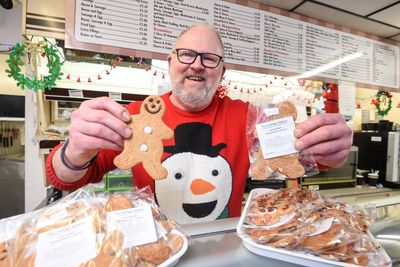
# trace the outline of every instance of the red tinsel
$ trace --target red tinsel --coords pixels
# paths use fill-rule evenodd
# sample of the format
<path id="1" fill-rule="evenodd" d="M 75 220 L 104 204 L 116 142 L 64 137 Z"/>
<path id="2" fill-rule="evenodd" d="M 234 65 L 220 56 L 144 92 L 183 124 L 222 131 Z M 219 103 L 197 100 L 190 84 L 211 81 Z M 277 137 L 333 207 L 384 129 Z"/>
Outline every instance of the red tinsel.
<path id="1" fill-rule="evenodd" d="M 221 98 L 223 98 L 227 95 L 228 91 L 228 89 L 226 85 L 222 85 L 220 84 L 217 89 L 216 91 L 216 95 Z"/>

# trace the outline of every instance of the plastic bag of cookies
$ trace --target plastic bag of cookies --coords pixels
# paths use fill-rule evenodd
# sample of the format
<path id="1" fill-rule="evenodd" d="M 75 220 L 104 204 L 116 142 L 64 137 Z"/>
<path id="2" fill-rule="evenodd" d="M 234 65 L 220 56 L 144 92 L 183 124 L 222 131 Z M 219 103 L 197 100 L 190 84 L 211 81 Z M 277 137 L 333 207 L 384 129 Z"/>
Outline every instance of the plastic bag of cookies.
<path id="1" fill-rule="evenodd" d="M 295 105 L 289 101 L 284 101 L 269 107 L 259 107 L 255 109 L 250 109 L 248 116 L 254 126 L 248 126 L 247 138 L 249 150 L 249 155 L 251 164 L 250 169 L 250 174 L 253 179 L 258 180 L 264 180 L 269 178 L 280 179 L 295 179 L 304 175 L 313 175 L 318 173 L 317 165 L 311 153 L 306 151 L 297 151 L 294 147 L 295 140 L 294 133 L 297 116 L 297 111 Z"/>
<path id="2" fill-rule="evenodd" d="M 118 231 L 122 233 L 123 238 L 122 245 L 122 255 L 121 259 L 123 263 L 128 266 L 156 266 L 160 265 L 167 266 L 173 262 L 177 261 L 182 254 L 186 251 L 188 244 L 188 239 L 183 232 L 175 222 L 167 218 L 161 211 L 155 202 L 149 187 L 139 189 L 135 189 L 132 191 L 113 193 L 101 193 L 100 197 L 105 199 L 104 207 L 108 232 Z M 84 266 L 99 266 L 93 265 L 93 261 L 88 261 Z"/>
<path id="3" fill-rule="evenodd" d="M 0 220 L 0 267 L 5 267 L 12 266 L 12 258 L 10 252 L 17 230 L 23 222 L 36 216 L 37 211 L 31 212 L 24 214 L 11 217 Z"/>
<path id="4" fill-rule="evenodd" d="M 383 264 L 382 263 L 385 259 L 379 252 L 379 245 L 370 235 L 363 232 L 359 229 L 350 224 L 346 218 L 342 218 L 339 214 L 326 213 L 322 212 L 316 212 L 312 214 L 313 220 L 307 227 L 308 232 L 306 238 L 301 241 L 297 249 L 305 251 L 305 252 L 331 260 L 355 264 L 363 266 L 378 266 L 377 263 Z"/>
<path id="5" fill-rule="evenodd" d="M 387 266 L 388 257 L 373 237 L 368 230 L 374 220 L 375 208 L 371 205 L 366 206 L 350 205 L 332 198 L 322 197 L 318 191 L 312 190 L 285 189 L 277 190 L 259 188 L 251 191 L 238 227 L 239 236 L 248 244 L 249 240 L 257 244 L 257 248 L 264 247 L 267 252 L 270 247 L 283 249 L 295 252 L 301 255 L 312 255 L 333 261 L 343 262 L 365 266 Z M 311 259 L 315 258 L 306 256 Z"/>
<path id="6" fill-rule="evenodd" d="M 44 208 L 33 213 L 0 221 L 2 257 L 0 263 L 0 267 L 17 266 L 88 266 L 92 267 L 105 266 L 167 266 L 178 260 L 186 250 L 188 245 L 188 239 L 174 222 L 166 218 L 159 209 L 149 188 L 137 189 L 128 192 L 114 193 L 107 192 L 95 195 L 88 186 L 74 192 Z"/>
<path id="7" fill-rule="evenodd" d="M 285 189 L 275 192 L 257 195 L 257 194 L 252 195 L 252 199 L 250 200 L 250 204 L 246 210 L 246 215 L 244 223 L 244 233 L 250 236 L 254 242 L 274 247 L 287 248 L 291 249 L 297 246 L 305 237 L 306 218 L 311 211 L 307 206 L 301 204 L 297 195 L 298 190 L 289 189 Z"/>
<path id="8" fill-rule="evenodd" d="M 33 217 L 22 220 L 9 247 L 9 259 L 12 266 L 52 266 L 56 265 L 67 266 L 77 266 L 78 264 L 96 256 L 102 243 L 98 238 L 104 235 L 105 227 L 101 212 L 101 204 L 96 202 L 92 195 L 84 189 L 80 189 L 66 197 L 34 213 Z"/>

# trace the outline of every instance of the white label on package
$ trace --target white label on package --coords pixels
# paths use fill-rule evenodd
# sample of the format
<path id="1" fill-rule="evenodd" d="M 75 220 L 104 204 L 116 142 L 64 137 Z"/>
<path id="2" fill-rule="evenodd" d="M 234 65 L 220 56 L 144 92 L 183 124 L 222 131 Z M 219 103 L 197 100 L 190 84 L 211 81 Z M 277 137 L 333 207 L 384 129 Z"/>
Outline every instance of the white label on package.
<path id="1" fill-rule="evenodd" d="M 295 140 L 294 133 L 295 125 L 292 116 L 288 116 L 280 119 L 270 121 L 260 124 L 256 125 L 256 128 L 260 143 L 264 159 L 272 158 L 284 155 L 292 154 L 298 152 L 294 147 Z"/>
<path id="2" fill-rule="evenodd" d="M 137 207 L 128 209 L 113 211 L 107 213 L 107 223 L 113 229 L 114 227 L 121 230 L 124 235 L 124 248 L 150 243 L 157 241 L 157 235 L 150 205 L 146 203 L 144 203 Z"/>
<path id="3" fill-rule="evenodd" d="M 332 224 L 332 223 L 334 219 L 333 217 L 317 222 L 313 223 L 314 227 L 315 227 L 314 231 L 309 234 L 309 236 L 313 236 L 321 234 L 327 231 L 331 228 Z"/>
<path id="4" fill-rule="evenodd" d="M 80 220 L 76 222 L 38 235 L 37 254 L 35 262 L 35 266 L 48 267 L 64 266 L 68 267 L 76 266 L 80 263 L 85 262 L 97 256 L 96 253 L 95 233 L 93 227 L 92 218 L 87 218 L 89 219 Z"/>
<path id="5" fill-rule="evenodd" d="M 262 111 L 264 111 L 264 114 L 268 115 L 266 116 L 271 116 L 279 114 L 279 109 L 277 108 L 266 108 Z"/>

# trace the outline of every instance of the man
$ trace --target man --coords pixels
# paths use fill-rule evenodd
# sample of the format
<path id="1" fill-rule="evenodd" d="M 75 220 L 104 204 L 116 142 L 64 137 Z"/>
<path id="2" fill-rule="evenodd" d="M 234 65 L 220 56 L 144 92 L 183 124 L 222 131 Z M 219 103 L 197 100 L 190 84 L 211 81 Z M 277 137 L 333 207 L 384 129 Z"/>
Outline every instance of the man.
<path id="1" fill-rule="evenodd" d="M 222 99 L 218 98 L 215 93 L 226 69 L 223 62 L 224 49 L 220 36 L 212 27 L 206 24 L 199 24 L 189 28 L 178 37 L 174 49 L 168 59 L 172 90 L 162 96 L 166 106 L 166 112 L 163 118 L 164 123 L 174 130 L 174 137 L 164 142 L 163 166 L 168 170 L 168 178 L 154 182 L 144 170 L 140 163 L 132 168 L 135 185 L 139 187 L 150 185 L 162 210 L 179 223 L 191 223 L 240 216 L 242 199 L 249 163 L 246 133 L 248 119 L 256 111 L 254 107 L 239 100 L 232 100 L 226 97 Z M 52 151 L 47 162 L 46 171 L 49 181 L 57 188 L 64 190 L 74 190 L 90 182 L 99 182 L 107 171 L 114 169 L 113 159 L 123 148 L 124 139 L 131 137 L 131 131 L 126 124 L 130 119 L 129 114 L 139 113 L 140 103 L 132 103 L 125 108 L 108 98 L 99 98 L 83 102 L 78 110 L 72 113 L 69 142 L 61 149 L 57 148 Z M 298 150 L 306 149 L 311 151 L 319 164 L 328 167 L 337 167 L 345 162 L 351 143 L 352 132 L 340 114 L 321 114 L 313 117 L 296 127 L 295 134 L 298 139 L 295 145 Z"/>

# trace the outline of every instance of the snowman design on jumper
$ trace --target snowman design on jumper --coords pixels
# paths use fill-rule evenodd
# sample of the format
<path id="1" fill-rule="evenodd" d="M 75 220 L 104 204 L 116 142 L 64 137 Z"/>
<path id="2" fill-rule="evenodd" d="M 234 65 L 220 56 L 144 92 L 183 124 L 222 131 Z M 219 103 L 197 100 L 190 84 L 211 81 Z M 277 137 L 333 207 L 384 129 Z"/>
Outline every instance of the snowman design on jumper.
<path id="1" fill-rule="evenodd" d="M 163 148 L 165 152 L 172 154 L 163 161 L 162 166 L 168 170 L 168 174 L 167 178 L 155 181 L 155 188 L 158 204 L 166 215 L 181 224 L 209 221 L 221 218 L 226 218 L 228 214 L 228 209 L 227 205 L 232 191 L 232 174 L 230 166 L 226 159 L 222 157 L 219 153 L 222 149 L 226 148 L 226 144 L 222 143 L 212 146 L 211 138 L 212 130 L 212 125 L 196 122 L 182 124 L 177 126 L 174 132 L 175 142 L 175 146 L 167 146 Z"/>

